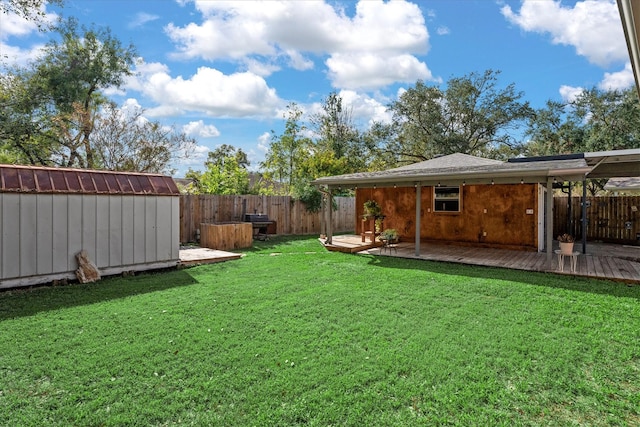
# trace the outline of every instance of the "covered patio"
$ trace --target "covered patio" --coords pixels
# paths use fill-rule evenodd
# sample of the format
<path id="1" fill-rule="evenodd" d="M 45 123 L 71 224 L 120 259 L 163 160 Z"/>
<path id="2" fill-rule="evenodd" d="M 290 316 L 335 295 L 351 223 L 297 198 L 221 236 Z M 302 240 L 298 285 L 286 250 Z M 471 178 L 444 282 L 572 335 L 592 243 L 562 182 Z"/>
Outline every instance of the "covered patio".
<path id="1" fill-rule="evenodd" d="M 522 257 L 540 259 L 542 263 L 537 269 L 541 271 L 552 271 L 557 269 L 555 238 L 553 234 L 553 191 L 566 183 L 579 182 L 583 184 L 582 200 L 586 200 L 586 179 L 597 178 L 628 177 L 637 175 L 640 170 L 640 149 L 630 149 L 532 158 L 517 158 L 504 162 L 460 154 L 454 154 L 384 171 L 359 173 L 319 178 L 313 182 L 330 198 L 335 190 L 350 188 L 356 191 L 357 206 L 362 202 L 363 194 L 401 194 L 403 211 L 393 206 L 396 224 L 402 223 L 409 224 L 402 236 L 404 252 L 413 250 L 413 257 L 420 257 L 434 245 L 447 246 L 451 243 L 465 246 L 464 250 L 488 253 L 492 250 L 523 249 Z M 437 212 L 435 203 L 440 188 L 454 188 L 459 201 L 452 212 Z M 327 246 L 334 245 L 331 215 L 331 209 L 325 209 L 323 219 Z M 578 274 L 591 275 L 589 269 L 600 270 L 585 257 L 579 257 Z M 611 276 L 640 277 L 640 271 L 623 267 L 629 274 L 611 271 Z M 444 237 L 424 234 L 429 227 L 445 229 Z M 465 227 L 477 227 L 479 217 L 483 217 L 477 239 Z M 582 255 L 588 255 L 586 234 L 582 232 L 581 251 Z M 587 221 L 586 204 L 582 202 L 582 222 L 584 230 Z M 490 241 L 484 237 L 497 235 L 494 231 L 511 233 L 503 239 L 501 235 Z M 492 209 L 501 199 L 507 208 Z M 456 225 L 445 230 L 446 222 L 457 221 Z M 518 204 L 510 202 L 519 196 Z M 539 253 L 530 254 L 526 252 L 534 250 Z M 357 222 L 356 230 L 362 227 Z M 520 231 L 525 237 L 517 236 Z M 406 248 L 410 241 L 411 249 Z"/>
<path id="2" fill-rule="evenodd" d="M 413 242 L 400 242 L 392 248 L 385 248 L 380 245 L 372 247 L 369 243 L 361 243 L 361 236 L 349 235 L 334 236 L 332 245 L 327 245 L 327 250 L 435 261 L 502 268 L 570 275 L 618 281 L 633 284 L 640 284 L 640 247 L 600 243 L 590 243 L 586 253 L 577 257 L 576 272 L 571 272 L 569 261 L 565 258 L 563 272 L 559 268 L 558 257 L 554 256 L 549 266 L 545 253 L 489 248 L 443 244 L 430 242 L 420 246 L 420 251 L 417 255 Z"/>

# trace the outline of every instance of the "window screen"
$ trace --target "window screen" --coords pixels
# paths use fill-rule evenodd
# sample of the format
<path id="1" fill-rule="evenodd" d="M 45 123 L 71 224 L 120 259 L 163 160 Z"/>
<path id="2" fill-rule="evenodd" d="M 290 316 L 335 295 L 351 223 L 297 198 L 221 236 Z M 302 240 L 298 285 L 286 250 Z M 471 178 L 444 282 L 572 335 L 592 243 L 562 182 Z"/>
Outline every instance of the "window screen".
<path id="1" fill-rule="evenodd" d="M 460 212 L 460 187 L 434 187 L 434 212 Z"/>

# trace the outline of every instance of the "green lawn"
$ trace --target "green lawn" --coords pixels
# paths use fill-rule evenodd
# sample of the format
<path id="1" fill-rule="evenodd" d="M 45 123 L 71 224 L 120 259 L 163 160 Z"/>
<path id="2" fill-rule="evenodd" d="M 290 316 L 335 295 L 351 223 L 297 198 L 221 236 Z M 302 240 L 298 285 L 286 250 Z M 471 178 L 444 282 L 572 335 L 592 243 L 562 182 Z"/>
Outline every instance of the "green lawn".
<path id="1" fill-rule="evenodd" d="M 570 426 L 640 426 L 640 287 L 571 277 L 381 257 L 326 252 L 314 238 L 290 238 L 260 242 L 241 260 L 180 270 L 104 280 L 97 284 L 44 288 L 0 293 L 0 426 L 139 426 L 208 425 L 232 426 L 351 425 Z"/>

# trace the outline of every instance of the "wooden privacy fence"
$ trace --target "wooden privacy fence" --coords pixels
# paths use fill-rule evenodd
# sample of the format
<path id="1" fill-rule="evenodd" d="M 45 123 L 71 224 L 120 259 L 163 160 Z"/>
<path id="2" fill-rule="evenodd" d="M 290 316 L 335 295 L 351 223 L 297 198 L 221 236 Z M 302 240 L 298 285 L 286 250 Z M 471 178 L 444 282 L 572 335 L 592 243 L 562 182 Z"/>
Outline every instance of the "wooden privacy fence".
<path id="1" fill-rule="evenodd" d="M 265 214 L 272 220 L 276 222 L 275 231 L 277 235 L 304 235 L 321 233 L 321 212 L 313 213 L 307 211 L 303 203 L 288 196 L 265 196 L 243 195 L 224 196 L 218 195 L 181 195 L 180 200 L 180 242 L 191 242 L 196 240 L 196 230 L 200 228 L 201 223 L 243 222 L 245 213 L 258 213 Z M 332 224 L 334 232 L 346 232 L 353 231 L 355 227 L 355 197 L 336 197 L 337 210 L 332 213 Z"/>
<path id="2" fill-rule="evenodd" d="M 640 244 L 640 196 L 609 196 L 605 197 L 587 197 L 587 240 L 629 244 Z M 582 227 L 581 223 L 582 213 L 581 209 L 582 197 L 571 197 L 571 216 L 569 216 L 569 197 L 555 197 L 554 202 L 554 236 L 567 232 L 578 238 L 582 237 Z"/>

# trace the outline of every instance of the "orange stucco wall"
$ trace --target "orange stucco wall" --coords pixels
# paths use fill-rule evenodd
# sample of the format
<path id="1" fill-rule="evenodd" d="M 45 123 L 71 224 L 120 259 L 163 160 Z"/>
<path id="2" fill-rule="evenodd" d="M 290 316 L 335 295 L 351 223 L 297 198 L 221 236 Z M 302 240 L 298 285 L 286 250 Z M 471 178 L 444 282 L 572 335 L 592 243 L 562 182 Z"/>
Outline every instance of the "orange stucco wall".
<path id="1" fill-rule="evenodd" d="M 468 185 L 461 187 L 461 211 L 455 213 L 433 212 L 433 187 L 422 187 L 421 208 L 421 240 L 426 240 L 530 250 L 537 250 L 538 193 L 536 184 L 516 184 L 512 185 Z M 412 187 L 397 187 L 399 188 L 360 189 L 356 190 L 356 232 L 361 233 L 363 227 L 362 223 L 363 205 L 366 200 L 372 199 L 378 202 L 386 216 L 383 228 L 395 228 L 404 240 L 413 240 L 415 236 L 415 199 L 416 189 Z"/>

